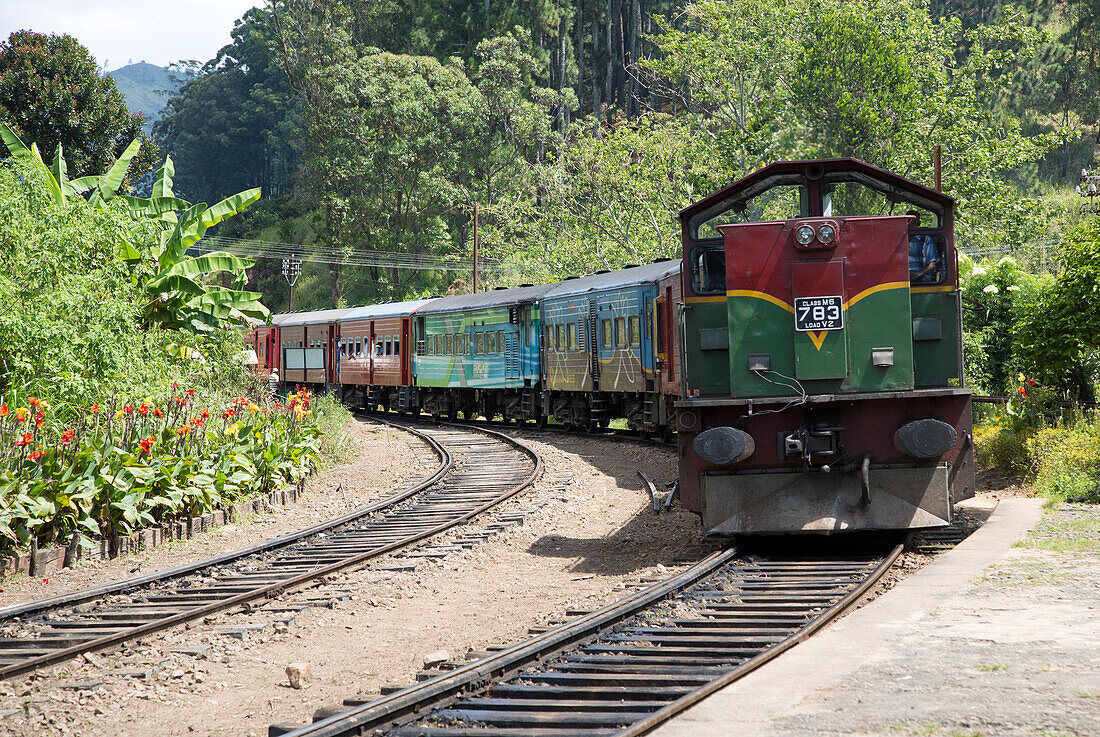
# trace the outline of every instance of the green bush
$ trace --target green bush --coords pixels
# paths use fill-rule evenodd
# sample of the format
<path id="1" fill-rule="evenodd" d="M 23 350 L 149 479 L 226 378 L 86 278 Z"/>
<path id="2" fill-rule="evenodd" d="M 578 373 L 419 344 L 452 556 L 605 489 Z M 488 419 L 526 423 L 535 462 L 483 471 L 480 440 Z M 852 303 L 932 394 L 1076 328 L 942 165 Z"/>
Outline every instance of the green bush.
<path id="1" fill-rule="evenodd" d="M 1060 501 L 1073 497 L 1095 496 L 1098 476 L 1100 472 L 1100 428 L 1081 419 L 1069 426 L 1048 427 L 1037 430 L 1027 441 L 1027 453 L 1030 469 L 1034 476 L 1033 490 L 1036 494 Z"/>
<path id="2" fill-rule="evenodd" d="M 320 431 L 314 419 L 309 395 L 304 390 L 264 408 L 241 396 L 227 403 L 202 399 L 200 392 L 173 384 L 165 396 L 115 400 L 102 406 L 94 404 L 64 420 L 56 416 L 48 402 L 28 397 L 25 404 L 0 402 L 0 548 L 24 544 L 33 538 L 46 543 L 98 535 L 109 537 L 185 515 L 198 515 L 239 498 L 300 482 L 317 467 Z"/>

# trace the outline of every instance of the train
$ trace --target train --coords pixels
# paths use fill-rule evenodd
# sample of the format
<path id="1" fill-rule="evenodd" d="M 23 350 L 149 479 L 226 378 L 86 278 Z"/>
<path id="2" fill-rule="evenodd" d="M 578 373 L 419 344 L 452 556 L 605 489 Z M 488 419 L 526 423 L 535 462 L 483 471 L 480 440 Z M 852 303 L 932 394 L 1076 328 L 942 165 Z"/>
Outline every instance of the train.
<path id="1" fill-rule="evenodd" d="M 537 285 L 344 309 L 282 314 L 249 330 L 258 372 L 278 373 L 280 385 L 334 392 L 351 407 L 433 416 L 436 420 L 481 417 L 544 427 L 550 421 L 592 433 L 618 419 L 644 437 L 676 438 L 679 496 L 682 507 L 699 515 L 707 535 L 811 534 L 932 528 L 952 524 L 954 503 L 974 495 L 971 395 L 963 379 L 961 311 L 952 197 L 854 158 L 777 161 L 681 210 L 681 257 Z"/>

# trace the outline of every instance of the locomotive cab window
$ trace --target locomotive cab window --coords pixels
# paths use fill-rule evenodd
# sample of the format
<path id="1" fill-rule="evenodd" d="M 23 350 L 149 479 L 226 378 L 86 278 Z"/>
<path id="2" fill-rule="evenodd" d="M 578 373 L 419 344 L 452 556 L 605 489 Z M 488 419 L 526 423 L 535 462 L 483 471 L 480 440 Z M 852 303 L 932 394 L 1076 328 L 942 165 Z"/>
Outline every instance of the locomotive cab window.
<path id="1" fill-rule="evenodd" d="M 721 246 L 698 246 L 691 250 L 690 262 L 691 282 L 693 291 L 699 294 L 724 294 L 726 285 L 725 252 Z"/>
<path id="2" fill-rule="evenodd" d="M 810 210 L 808 190 L 804 185 L 801 173 L 788 173 L 768 177 L 738 192 L 736 198 L 720 202 L 693 217 L 691 223 L 692 237 L 697 240 L 722 239 L 721 232 L 717 229 L 719 225 L 783 220 L 809 216 Z"/>

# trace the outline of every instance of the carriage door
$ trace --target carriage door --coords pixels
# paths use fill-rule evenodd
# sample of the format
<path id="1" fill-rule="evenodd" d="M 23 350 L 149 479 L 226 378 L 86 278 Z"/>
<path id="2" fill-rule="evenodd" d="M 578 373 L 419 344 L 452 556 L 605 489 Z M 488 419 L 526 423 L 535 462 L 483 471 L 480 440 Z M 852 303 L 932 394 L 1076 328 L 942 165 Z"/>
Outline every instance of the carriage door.
<path id="1" fill-rule="evenodd" d="M 509 322 L 510 328 L 505 335 L 505 379 L 518 379 L 520 375 L 520 336 L 525 327 L 520 313 L 520 307 L 514 306 L 509 308 Z"/>
<path id="2" fill-rule="evenodd" d="M 398 358 L 400 367 L 400 378 L 399 385 L 406 386 L 410 385 L 409 376 L 411 363 L 412 347 L 410 331 L 410 322 L 409 318 L 402 318 L 401 323 L 399 350 Z"/>
<path id="3" fill-rule="evenodd" d="M 599 339 L 597 331 L 598 324 L 596 302 L 592 299 L 587 299 L 588 308 L 586 345 L 589 353 L 589 369 L 592 379 L 592 391 L 598 391 L 600 367 L 599 362 Z"/>
<path id="4" fill-rule="evenodd" d="M 369 340 L 369 345 L 363 346 L 364 356 L 367 361 L 368 384 L 372 386 L 376 385 L 375 378 L 375 322 L 371 319 L 368 330 Z"/>

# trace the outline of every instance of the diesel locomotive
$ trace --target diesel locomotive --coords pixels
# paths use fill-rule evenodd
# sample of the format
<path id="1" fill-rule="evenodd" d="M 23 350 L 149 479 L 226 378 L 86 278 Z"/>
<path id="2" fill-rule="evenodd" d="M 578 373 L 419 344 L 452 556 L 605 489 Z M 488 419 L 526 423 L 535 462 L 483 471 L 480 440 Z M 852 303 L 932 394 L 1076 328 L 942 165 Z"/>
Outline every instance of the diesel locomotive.
<path id="1" fill-rule="evenodd" d="M 334 390 L 350 405 L 452 418 L 482 416 L 542 424 L 550 420 L 592 432 L 619 417 L 643 435 L 677 436 L 682 507 L 699 514 L 707 534 L 808 533 L 935 527 L 951 523 L 953 503 L 974 494 L 970 392 L 963 386 L 960 307 L 951 197 L 854 159 L 776 162 L 681 211 L 683 257 L 563 281 L 459 296 L 279 316 L 252 331 L 260 371 L 279 370 L 281 383 Z"/>

